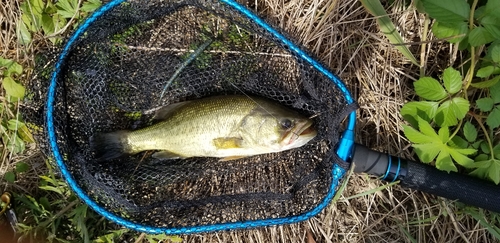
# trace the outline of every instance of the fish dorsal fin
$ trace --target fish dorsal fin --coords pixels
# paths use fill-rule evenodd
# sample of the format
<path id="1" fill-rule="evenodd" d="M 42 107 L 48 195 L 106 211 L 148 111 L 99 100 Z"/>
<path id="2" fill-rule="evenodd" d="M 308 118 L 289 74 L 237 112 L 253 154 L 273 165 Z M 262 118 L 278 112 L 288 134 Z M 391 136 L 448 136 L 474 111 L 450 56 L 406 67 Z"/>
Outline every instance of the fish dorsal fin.
<path id="1" fill-rule="evenodd" d="M 174 103 L 163 107 L 158 110 L 153 117 L 154 120 L 163 120 L 169 117 L 176 111 L 182 107 L 190 103 L 192 101 L 183 101 L 185 102 Z"/>
<path id="2" fill-rule="evenodd" d="M 228 149 L 241 148 L 242 146 L 243 139 L 239 137 L 221 137 L 213 139 L 213 142 L 214 146 L 218 149 Z"/>

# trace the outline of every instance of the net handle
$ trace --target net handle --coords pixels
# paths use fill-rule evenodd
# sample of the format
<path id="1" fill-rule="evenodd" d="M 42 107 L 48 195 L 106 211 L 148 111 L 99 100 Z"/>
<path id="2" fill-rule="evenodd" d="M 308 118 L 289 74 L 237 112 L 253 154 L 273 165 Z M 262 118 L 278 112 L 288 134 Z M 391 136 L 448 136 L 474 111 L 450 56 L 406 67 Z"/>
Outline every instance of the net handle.
<path id="1" fill-rule="evenodd" d="M 364 146 L 356 144 L 352 160 L 355 166 L 354 171 L 360 173 L 366 173 L 378 176 L 383 180 L 392 182 L 399 180 L 402 186 L 453 200 L 457 200 L 469 205 L 475 206 L 495 212 L 500 213 L 500 185 L 496 185 L 487 181 L 453 172 L 448 173 L 437 169 L 429 165 L 400 158 L 368 149 Z"/>

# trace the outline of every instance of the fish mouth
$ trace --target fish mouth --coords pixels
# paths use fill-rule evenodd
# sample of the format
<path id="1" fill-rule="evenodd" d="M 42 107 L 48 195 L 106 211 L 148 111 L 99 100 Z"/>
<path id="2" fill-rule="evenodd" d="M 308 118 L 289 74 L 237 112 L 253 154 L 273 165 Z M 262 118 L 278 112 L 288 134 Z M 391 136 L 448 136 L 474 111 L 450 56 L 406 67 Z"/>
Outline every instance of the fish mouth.
<path id="1" fill-rule="evenodd" d="M 295 127 L 286 133 L 285 134 L 282 140 L 282 145 L 286 146 L 287 147 L 299 147 L 303 145 L 313 138 L 317 135 L 317 132 L 312 125 L 314 123 L 310 120 L 304 120 L 306 121 L 297 122 Z"/>

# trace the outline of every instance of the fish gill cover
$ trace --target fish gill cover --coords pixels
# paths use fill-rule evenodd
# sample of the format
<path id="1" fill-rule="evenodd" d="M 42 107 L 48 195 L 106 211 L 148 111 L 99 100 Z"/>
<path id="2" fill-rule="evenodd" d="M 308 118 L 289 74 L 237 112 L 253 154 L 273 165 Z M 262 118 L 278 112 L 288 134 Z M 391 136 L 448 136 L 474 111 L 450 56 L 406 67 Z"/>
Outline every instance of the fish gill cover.
<path id="1" fill-rule="evenodd" d="M 226 4 L 210 0 L 182 0 L 160 1 L 126 1 L 106 11 L 89 25 L 71 44 L 65 57 L 45 53 L 39 60 L 37 73 L 30 84 L 24 111 L 40 146 L 49 158 L 55 158 L 71 187 L 93 208 L 107 217 L 139 230 L 150 232 L 185 233 L 295 222 L 316 214 L 332 196 L 346 166 L 336 155 L 334 147 L 339 141 L 340 123 L 355 107 L 339 87 L 315 67 L 254 21 Z M 167 160 L 158 160 L 148 151 L 107 161 L 97 160 L 91 145 L 93 137 L 100 133 L 143 128 L 151 125 L 156 110 L 160 107 L 179 102 L 218 95 L 231 95 L 235 94 L 264 97 L 312 118 L 318 135 L 301 148 L 221 162 L 218 158 L 194 158 Z M 54 102 L 47 106 L 49 84 L 55 85 Z M 57 144 L 50 144 L 49 139 L 52 135 Z M 55 68 L 57 57 L 62 64 Z M 51 82 L 54 72 L 57 78 Z"/>

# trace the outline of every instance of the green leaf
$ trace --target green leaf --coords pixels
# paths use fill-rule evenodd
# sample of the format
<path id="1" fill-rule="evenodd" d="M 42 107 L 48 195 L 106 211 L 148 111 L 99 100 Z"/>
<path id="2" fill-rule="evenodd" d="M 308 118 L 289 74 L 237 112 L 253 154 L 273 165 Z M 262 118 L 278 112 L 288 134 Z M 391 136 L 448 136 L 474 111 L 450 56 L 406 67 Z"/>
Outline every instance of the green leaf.
<path id="1" fill-rule="evenodd" d="M 434 129 L 428 122 L 424 120 L 419 118 L 418 121 L 419 129 L 422 133 L 423 134 L 433 139 L 440 139 L 439 135 L 437 134 L 436 133 Z"/>
<path id="2" fill-rule="evenodd" d="M 500 79 L 500 75 L 498 76 L 496 76 L 492 79 L 486 81 L 475 83 L 471 83 L 471 86 L 477 88 L 488 88 L 497 84 Z"/>
<path id="3" fill-rule="evenodd" d="M 22 13 L 21 18 L 22 21 L 19 21 L 17 26 L 15 27 L 18 29 L 19 29 L 19 25 L 21 22 L 25 25 L 26 29 L 32 32 L 37 32 L 38 29 L 36 27 L 32 22 L 32 16 L 27 12 L 23 11 L 23 15 Z M 20 5 L 23 6 L 23 4 Z M 24 3 L 26 3 L 25 1 Z"/>
<path id="4" fill-rule="evenodd" d="M 486 28 L 482 27 L 477 27 L 473 29 L 472 29 L 470 33 L 469 34 L 469 41 L 470 45 L 475 47 L 487 44 L 495 40 L 495 38 Z"/>
<path id="5" fill-rule="evenodd" d="M 19 75 L 22 74 L 23 70 L 22 66 L 16 62 L 12 60 L 8 59 L 3 59 L 5 58 L 0 57 L 0 67 L 5 67 L 6 69 L 3 74 L 3 76 L 10 76 L 14 73 Z"/>
<path id="6" fill-rule="evenodd" d="M 16 32 L 17 40 L 19 44 L 24 45 L 26 46 L 30 44 L 32 40 L 31 34 L 26 25 L 23 21 L 19 21 L 17 25 Z"/>
<path id="7" fill-rule="evenodd" d="M 7 182 L 14 183 L 16 179 L 16 177 L 14 173 L 10 171 L 9 171 L 5 173 L 4 177 Z"/>
<path id="8" fill-rule="evenodd" d="M 490 15 L 497 16 L 498 12 L 498 11 L 500 8 L 500 1 L 496 0 L 490 0 L 486 2 L 485 8 L 485 12 L 484 14 Z"/>
<path id="9" fill-rule="evenodd" d="M 483 144 L 484 140 L 477 140 L 479 141 L 475 141 L 472 145 L 473 148 L 478 149 L 480 146 L 482 142 Z"/>
<path id="10" fill-rule="evenodd" d="M 395 44 L 395 48 L 398 50 L 407 58 L 414 64 L 418 66 L 420 65 L 419 63 L 405 44 L 405 42 L 389 17 L 387 13 L 379 0 L 360 0 L 366 10 L 376 17 L 376 20 L 379 26 L 381 31 L 389 40 L 390 44 Z"/>
<path id="11" fill-rule="evenodd" d="M 500 184 L 500 160 L 493 159 L 488 171 L 488 178 L 496 184 Z"/>
<path id="12" fill-rule="evenodd" d="M 500 107 L 498 106 L 496 106 L 488 116 L 486 120 L 487 125 L 492 129 L 494 129 L 500 126 Z"/>
<path id="13" fill-rule="evenodd" d="M 446 91 L 436 79 L 429 77 L 424 77 L 414 82 L 414 87 L 417 95 L 425 99 L 435 101 L 440 100 L 446 97 L 447 95 Z"/>
<path id="14" fill-rule="evenodd" d="M 489 167 L 487 166 L 489 165 L 485 166 L 481 163 L 479 163 L 480 161 L 489 160 L 489 156 L 485 154 L 482 153 L 480 154 L 479 155 L 475 157 L 475 165 L 474 163 L 473 168 L 485 167 Z"/>
<path id="15" fill-rule="evenodd" d="M 55 15 L 53 15 L 57 13 L 57 9 L 55 5 L 57 1 L 47 1 L 46 4 L 44 11 L 44 13 L 46 13 L 52 16 L 56 16 Z"/>
<path id="16" fill-rule="evenodd" d="M 7 148 L 10 152 L 15 154 L 23 152 L 25 149 L 25 144 L 23 140 L 16 134 L 14 134 L 10 136 L 7 142 Z"/>
<path id="17" fill-rule="evenodd" d="M 446 89 L 450 94 L 454 94 L 461 90 L 462 86 L 462 78 L 460 72 L 456 70 L 451 67 L 448 68 L 443 71 L 443 82 Z"/>
<path id="18" fill-rule="evenodd" d="M 82 11 L 89 13 L 94 11 L 102 5 L 102 2 L 99 0 L 90 0 L 85 2 L 84 2 L 81 8 Z"/>
<path id="19" fill-rule="evenodd" d="M 461 120 L 461 119 L 465 118 L 465 117 L 467 113 L 470 109 L 470 105 L 469 101 L 461 97 L 454 97 L 451 101 L 454 114 L 455 115 L 457 119 Z"/>
<path id="20" fill-rule="evenodd" d="M 426 12 L 430 15 L 429 16 L 441 22 L 446 23 L 456 23 L 462 21 L 467 21 L 470 12 L 470 8 L 469 4 L 465 1 L 457 0 L 441 0 L 437 1 L 433 0 L 422 0 L 422 2 Z"/>
<path id="21" fill-rule="evenodd" d="M 477 149 L 469 148 L 450 148 L 451 150 L 461 154 L 464 155 L 475 155 L 473 154 L 477 153 Z"/>
<path id="22" fill-rule="evenodd" d="M 6 71 L 6 75 L 12 75 L 10 74 L 14 73 L 19 75 L 22 74 L 23 70 L 22 66 L 16 62 L 13 62 L 12 65 L 10 65 Z"/>
<path id="23" fill-rule="evenodd" d="M 449 148 L 448 151 L 452 158 L 459 164 L 467 168 L 470 168 L 474 162 L 473 160 L 466 156 L 466 155 L 470 155 L 474 154 L 477 150 L 473 149 L 463 149 Z"/>
<path id="24" fill-rule="evenodd" d="M 438 125 L 442 127 L 445 126 L 453 126 L 458 124 L 457 118 L 459 120 L 463 119 L 469 110 L 470 106 L 469 101 L 460 97 L 456 97 L 451 100 L 446 101 L 442 103 L 439 107 L 437 111 L 436 119 L 435 120 Z"/>
<path id="25" fill-rule="evenodd" d="M 458 148 L 467 148 L 469 146 L 469 142 L 468 142 L 464 139 L 461 137 L 457 135 L 456 135 L 449 141 L 448 141 L 447 145 L 449 145 L 449 147 Z"/>
<path id="26" fill-rule="evenodd" d="M 432 31 L 435 36 L 440 39 L 448 39 L 446 40 L 451 43 L 457 43 L 463 40 L 466 36 L 469 30 L 467 25 L 465 22 L 451 23 L 442 23 L 438 21 L 436 21 L 432 26 Z M 450 38 L 453 37 L 455 38 Z"/>
<path id="27" fill-rule="evenodd" d="M 57 193 L 63 196 L 64 195 L 62 190 L 59 189 L 59 188 L 52 186 L 48 186 L 48 185 L 46 186 L 39 186 L 40 189 L 48 191 L 52 191 Z"/>
<path id="28" fill-rule="evenodd" d="M 42 205 L 45 210 L 50 211 L 51 209 L 51 204 L 47 197 L 42 197 L 39 199 L 40 205 Z"/>
<path id="29" fill-rule="evenodd" d="M 489 154 L 490 153 L 490 149 L 488 143 L 486 142 L 482 142 L 480 145 L 481 151 L 486 154 Z"/>
<path id="30" fill-rule="evenodd" d="M 0 57 L 0 67 L 7 67 L 7 68 L 12 65 L 12 63 L 15 61 L 8 59 L 7 59 Z"/>
<path id="31" fill-rule="evenodd" d="M 18 127 L 24 126 L 24 123 L 21 122 L 15 119 L 11 119 L 7 121 L 7 128 L 12 131 L 16 131 L 20 128 Z"/>
<path id="32" fill-rule="evenodd" d="M 19 98 L 23 98 L 25 94 L 25 88 L 20 84 L 19 84 L 16 82 L 10 77 L 4 77 L 2 84 L 7 94 L 11 96 Z"/>
<path id="33" fill-rule="evenodd" d="M 490 46 L 489 46 L 487 51 L 488 55 L 492 60 L 493 62 L 500 63 L 500 42 L 498 41 L 497 41 Z"/>
<path id="34" fill-rule="evenodd" d="M 469 48 L 470 46 L 470 45 L 468 41 L 468 33 L 467 36 L 464 38 L 459 42 L 458 49 L 459 51 L 463 51 Z"/>
<path id="35" fill-rule="evenodd" d="M 43 12 L 45 4 L 43 1 L 44 0 L 29 0 L 31 6 L 30 6 L 33 12 L 32 13 L 34 14 L 41 15 Z"/>
<path id="36" fill-rule="evenodd" d="M 479 6 L 475 9 L 474 14 L 474 19 L 480 20 L 478 19 L 480 19 L 486 15 L 485 13 L 486 7 L 484 6 Z"/>
<path id="37" fill-rule="evenodd" d="M 420 132 L 409 126 L 404 126 L 405 135 L 412 141 L 415 151 L 422 162 L 428 163 L 436 159 L 436 167 L 441 170 L 450 171 L 456 171 L 457 169 L 453 162 L 454 161 L 466 167 L 471 167 L 474 161 L 467 156 L 475 154 L 478 150 L 471 148 L 463 148 L 453 147 L 453 141 L 450 141 L 450 134 L 447 126 L 440 128 L 438 134 L 437 134 L 428 122 L 418 117 L 419 127 Z M 465 143 L 463 147 L 468 147 L 468 142 L 462 141 Z M 452 145 L 448 145 L 449 142 Z"/>
<path id="38" fill-rule="evenodd" d="M 28 29 L 33 32 L 37 32 L 41 27 L 41 19 L 45 4 L 44 4 L 43 0 L 28 0 L 22 2 L 21 7 L 23 13 L 22 18 L 23 22 L 27 28 Z"/>
<path id="39" fill-rule="evenodd" d="M 436 168 L 440 169 L 441 170 L 449 172 L 452 171 L 456 172 L 458 171 L 451 158 L 448 152 L 444 151 L 441 151 L 437 157 L 436 160 Z"/>
<path id="40" fill-rule="evenodd" d="M 443 144 L 446 144 L 448 142 L 450 134 L 449 135 L 449 131 L 448 127 L 443 127 L 439 129 L 438 134 L 440 139 Z"/>
<path id="41" fill-rule="evenodd" d="M 403 128 L 405 136 L 413 143 L 431 143 L 435 141 L 435 139 L 431 137 L 425 135 L 413 128 L 409 126 L 405 125 L 403 125 Z"/>
<path id="42" fill-rule="evenodd" d="M 467 140 L 467 141 L 472 142 L 476 141 L 478 133 L 476 128 L 475 127 L 471 122 L 468 121 L 464 123 L 463 130 L 464 135 Z"/>
<path id="43" fill-rule="evenodd" d="M 17 131 L 20 138 L 24 141 L 28 143 L 33 143 L 35 142 L 33 136 L 28 128 L 25 124 L 21 123 Z"/>
<path id="44" fill-rule="evenodd" d="M 16 163 L 16 167 L 15 171 L 18 173 L 20 173 L 25 172 L 29 170 L 29 165 L 23 162 L 18 162 L 20 163 Z"/>
<path id="45" fill-rule="evenodd" d="M 401 109 L 400 113 L 403 117 L 406 120 L 415 127 L 418 127 L 418 123 L 417 118 L 419 117 L 429 122 L 435 117 L 437 109 L 439 105 L 439 102 L 421 101 L 412 101 L 405 104 Z"/>
<path id="46" fill-rule="evenodd" d="M 496 145 L 495 145 L 493 149 L 493 151 L 495 158 L 500 159 L 500 143 Z"/>
<path id="47" fill-rule="evenodd" d="M 55 28 L 54 24 L 53 19 L 52 17 L 45 13 L 43 14 L 41 19 L 42 23 L 42 28 L 45 34 L 46 35 L 50 35 L 54 33 L 55 32 Z"/>
<path id="48" fill-rule="evenodd" d="M 500 27 L 499 23 L 500 19 L 497 17 L 490 15 L 484 16 L 486 17 L 481 18 L 480 22 L 481 24 L 484 28 L 492 37 L 496 39 L 500 39 Z"/>
<path id="49" fill-rule="evenodd" d="M 474 163 L 474 165 L 476 169 L 469 174 L 483 179 L 488 179 L 492 181 L 496 184 L 498 185 L 500 182 L 500 160 L 492 159 L 487 159 L 479 161 L 478 161 Z"/>
<path id="50" fill-rule="evenodd" d="M 493 101 L 495 104 L 499 104 L 500 102 L 500 82 L 499 82 L 494 85 L 490 87 L 490 95 L 493 100 Z"/>
<path id="51" fill-rule="evenodd" d="M 441 151 L 441 148 L 432 143 L 427 143 L 423 144 L 414 144 L 413 146 L 420 160 L 425 163 L 429 163 L 432 162 Z"/>
<path id="52" fill-rule="evenodd" d="M 61 0 L 57 2 L 56 5 L 58 8 L 58 9 L 57 13 L 61 15 L 62 17 L 67 18 L 71 18 L 77 14 L 78 0 Z"/>
<path id="53" fill-rule="evenodd" d="M 488 112 L 492 110 L 494 105 L 493 99 L 489 97 L 485 97 L 487 98 L 481 98 L 476 101 L 476 104 L 479 109 L 483 112 Z"/>

